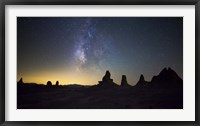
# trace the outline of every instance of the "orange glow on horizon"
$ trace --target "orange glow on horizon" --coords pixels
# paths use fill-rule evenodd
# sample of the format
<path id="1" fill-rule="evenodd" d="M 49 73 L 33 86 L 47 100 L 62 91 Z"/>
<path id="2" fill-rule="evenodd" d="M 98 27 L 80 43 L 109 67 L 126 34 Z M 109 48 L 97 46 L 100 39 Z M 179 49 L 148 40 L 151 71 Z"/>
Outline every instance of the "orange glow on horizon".
<path id="1" fill-rule="evenodd" d="M 22 76 L 24 83 L 30 83 L 45 84 L 48 82 L 46 81 L 51 81 L 53 85 L 57 82 L 55 81 L 59 81 L 59 84 L 62 85 L 74 84 L 89 85 L 93 85 L 98 84 L 98 80 L 99 82 L 102 78 L 103 74 L 98 76 L 88 74 L 78 73 L 70 73 L 72 74 L 63 73 L 57 74 L 57 72 L 50 72 L 46 73 L 32 74 L 22 75 L 18 75 L 17 77 L 17 81 L 19 81 Z"/>

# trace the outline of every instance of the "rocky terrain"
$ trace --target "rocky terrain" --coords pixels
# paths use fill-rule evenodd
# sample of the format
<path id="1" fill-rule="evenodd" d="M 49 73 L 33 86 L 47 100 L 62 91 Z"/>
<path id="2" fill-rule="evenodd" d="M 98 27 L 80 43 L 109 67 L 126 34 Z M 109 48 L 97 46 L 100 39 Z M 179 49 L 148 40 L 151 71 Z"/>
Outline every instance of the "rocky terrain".
<path id="1" fill-rule="evenodd" d="M 111 73 L 107 70 L 102 79 L 98 84 L 93 86 L 72 85 L 68 85 L 60 86 L 58 80 L 54 86 L 51 81 L 48 81 L 46 85 L 38 84 L 28 84 L 24 83 L 22 78 L 18 81 L 17 86 L 17 108 L 20 109 L 183 109 L 183 80 L 177 75 L 175 71 L 170 68 L 165 68 L 156 76 L 154 76 L 150 82 L 145 81 L 144 75 L 141 75 L 136 85 L 131 87 L 127 80 L 126 75 L 122 75 L 121 84 L 119 85 L 115 83 L 111 77 Z"/>

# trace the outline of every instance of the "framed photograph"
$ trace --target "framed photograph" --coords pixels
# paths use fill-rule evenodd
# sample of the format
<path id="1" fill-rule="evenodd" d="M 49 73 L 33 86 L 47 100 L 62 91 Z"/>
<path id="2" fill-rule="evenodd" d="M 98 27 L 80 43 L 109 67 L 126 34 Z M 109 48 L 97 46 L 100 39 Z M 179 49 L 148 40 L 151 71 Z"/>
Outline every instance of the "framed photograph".
<path id="1" fill-rule="evenodd" d="M 118 1 L 102 1 L 98 0 L 92 1 L 67 0 L 55 1 L 51 0 L 37 1 L 10 0 L 8 1 L 1 1 L 1 33 L 1 82 L 1 125 L 32 125 L 36 124 L 43 125 L 189 125 L 199 125 L 199 96 L 198 73 L 199 69 L 198 65 L 199 45 L 199 10 L 200 4 L 199 0 L 161 1 L 146 0 Z"/>

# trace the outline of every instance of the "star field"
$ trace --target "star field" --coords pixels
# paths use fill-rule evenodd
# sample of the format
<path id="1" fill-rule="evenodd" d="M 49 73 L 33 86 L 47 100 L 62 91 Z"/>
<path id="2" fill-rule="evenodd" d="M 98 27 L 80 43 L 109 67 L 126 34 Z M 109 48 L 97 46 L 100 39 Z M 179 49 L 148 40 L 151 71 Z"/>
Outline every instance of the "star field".
<path id="1" fill-rule="evenodd" d="M 53 82 L 59 80 L 61 84 L 97 84 L 99 80 L 101 80 L 106 70 L 109 70 L 114 81 L 119 84 L 121 80 L 121 76 L 125 74 L 129 83 L 133 85 L 138 81 L 140 74 L 143 74 L 146 80 L 151 80 L 152 76 L 156 75 L 165 67 L 170 67 L 176 71 L 181 78 L 183 77 L 183 17 L 17 17 L 17 79 L 23 78 L 25 82 L 45 83 L 49 80 Z"/>

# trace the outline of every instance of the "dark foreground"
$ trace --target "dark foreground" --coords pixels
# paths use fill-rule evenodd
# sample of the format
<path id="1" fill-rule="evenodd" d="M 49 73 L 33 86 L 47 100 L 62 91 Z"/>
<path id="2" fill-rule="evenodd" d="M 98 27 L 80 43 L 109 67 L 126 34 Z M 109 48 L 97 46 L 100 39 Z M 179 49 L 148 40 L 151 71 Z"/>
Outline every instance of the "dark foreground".
<path id="1" fill-rule="evenodd" d="M 178 88 L 171 89 L 169 88 L 161 88 L 157 89 L 153 87 L 141 87 L 137 86 L 129 87 L 119 87 L 101 88 L 93 86 L 94 87 L 72 87 L 62 86 L 54 87 L 56 86 L 51 87 L 35 85 L 23 85 L 25 86 L 18 85 L 17 106 L 18 109 L 183 109 L 183 91 Z"/>
<path id="2" fill-rule="evenodd" d="M 92 86 L 69 85 L 67 86 L 59 86 L 57 81 L 57 85 L 52 85 L 50 81 L 47 82 L 47 86 L 43 85 L 33 84 L 27 84 L 23 83 L 22 79 L 18 82 L 17 87 L 17 108 L 20 109 L 183 109 L 183 80 L 170 68 L 165 68 L 156 76 L 154 76 L 150 82 L 145 81 L 144 77 L 145 76 L 141 75 L 139 80 L 136 85 L 137 86 L 132 86 L 128 83 L 125 75 L 122 75 L 121 85 L 118 85 L 112 81 L 110 71 L 106 71 L 106 73 L 98 85 Z"/>

